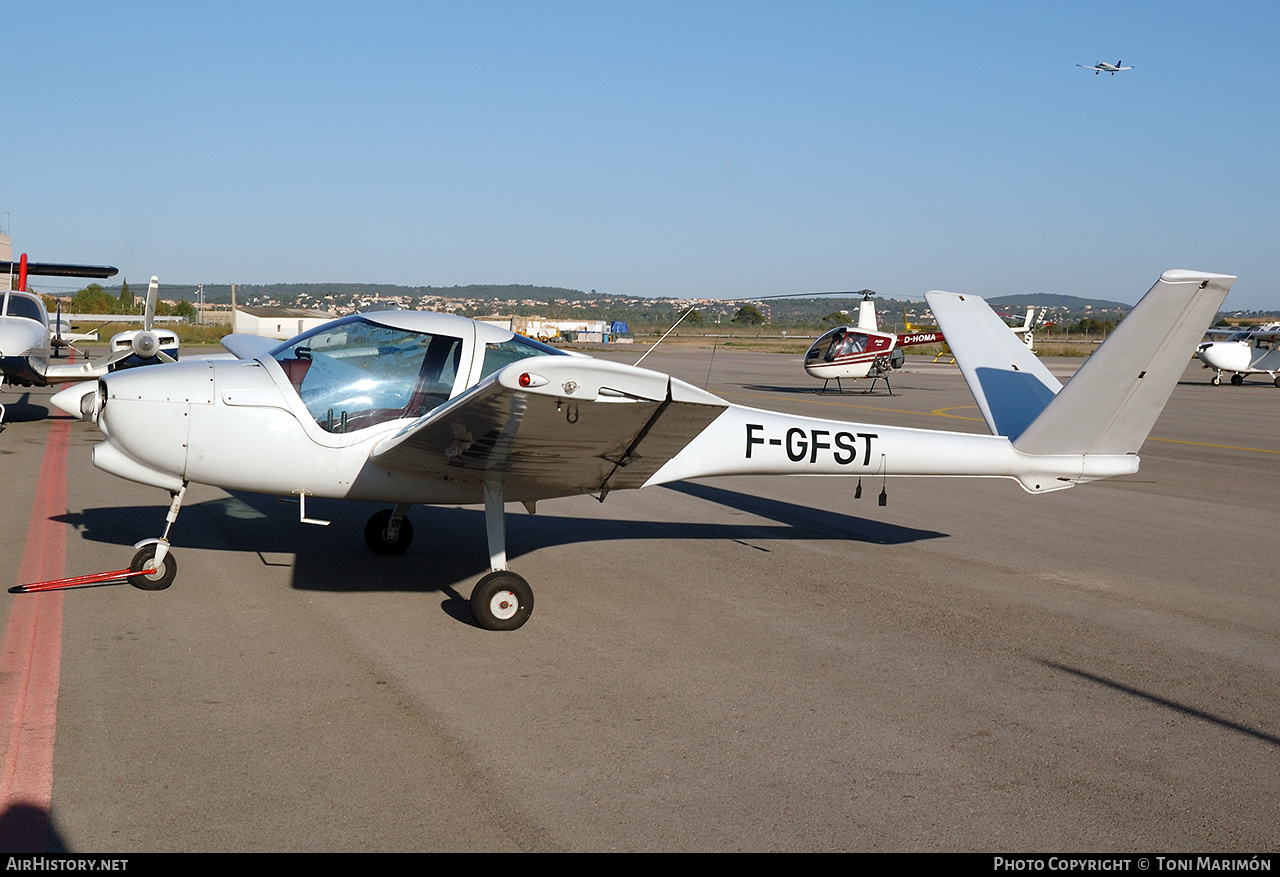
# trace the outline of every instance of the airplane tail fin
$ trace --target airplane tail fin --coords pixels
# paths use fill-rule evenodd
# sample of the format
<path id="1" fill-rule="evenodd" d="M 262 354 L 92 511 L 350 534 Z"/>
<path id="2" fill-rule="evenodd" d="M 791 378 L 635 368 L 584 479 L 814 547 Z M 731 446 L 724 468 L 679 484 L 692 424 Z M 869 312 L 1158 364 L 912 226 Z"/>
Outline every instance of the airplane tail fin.
<path id="1" fill-rule="evenodd" d="M 1234 276 L 1182 270 L 1167 271 L 1064 388 L 1036 356 L 1016 339 L 981 298 L 932 291 L 927 297 L 992 432 L 1009 437 L 1017 450 L 1032 455 L 1137 454 L 1204 333 L 1234 283 Z"/>

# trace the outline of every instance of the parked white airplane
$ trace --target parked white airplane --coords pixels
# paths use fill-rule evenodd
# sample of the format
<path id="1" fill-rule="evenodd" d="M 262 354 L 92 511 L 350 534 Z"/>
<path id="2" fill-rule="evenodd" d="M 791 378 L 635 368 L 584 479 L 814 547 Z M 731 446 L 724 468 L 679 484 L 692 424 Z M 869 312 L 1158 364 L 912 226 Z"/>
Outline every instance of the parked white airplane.
<path id="1" fill-rule="evenodd" d="M 937 291 L 927 296 L 993 435 L 946 432 L 818 419 L 741 407 L 666 374 L 562 352 L 496 327 L 449 315 L 391 310 L 346 317 L 284 342 L 232 334 L 223 343 L 239 359 L 196 361 L 109 374 L 93 386 L 63 390 L 53 398 L 57 407 L 96 422 L 106 439 L 93 448 L 93 463 L 104 471 L 172 493 L 163 536 L 138 543 L 128 580 L 140 589 L 166 589 L 177 573 L 168 537 L 190 482 L 299 498 L 299 518 L 308 522 L 307 498 L 355 499 L 395 504 L 368 520 L 364 538 L 374 554 L 399 554 L 408 548 L 413 530 L 405 513 L 411 504 L 484 504 L 491 570 L 473 589 L 470 602 L 475 622 L 488 629 L 517 629 L 533 611 L 533 590 L 506 566 L 504 503 L 519 501 L 532 513 L 538 500 L 586 493 L 603 500 L 611 491 L 703 477 L 741 474 L 1005 477 L 1038 494 L 1138 471 L 1139 449 L 1185 367 L 1186 358 L 1219 308 L 1235 277 L 1172 269 L 1166 273 L 1064 388 L 980 298 Z"/>
<path id="2" fill-rule="evenodd" d="M 28 275 L 74 277 L 107 278 L 117 273 L 115 267 L 29 262 L 25 253 L 18 262 L 0 260 L 0 274 L 9 275 L 4 294 L 0 299 L 0 391 L 6 379 L 20 386 L 43 386 L 57 382 L 92 379 L 98 376 L 86 363 L 78 365 L 54 365 L 49 363 L 60 327 L 52 326 L 42 297 L 26 290 Z M 12 276 L 16 268 L 18 289 L 12 289 Z M 4 422 L 5 407 L 0 403 L 0 425 Z"/>
<path id="3" fill-rule="evenodd" d="M 61 334 L 61 319 L 51 324 L 42 296 L 26 291 L 26 280 L 29 275 L 75 277 L 106 278 L 118 273 L 115 267 L 38 263 L 29 263 L 24 253 L 18 263 L 0 261 L 0 274 L 18 268 L 19 289 L 7 290 L 0 301 L 0 391 L 6 380 L 17 386 L 46 386 L 58 383 L 93 380 L 117 368 L 157 361 L 173 362 L 177 355 L 178 337 L 170 330 L 152 330 L 150 324 L 154 316 L 159 281 L 153 276 L 149 287 L 144 330 L 127 330 L 112 337 L 112 352 L 97 360 L 71 364 L 50 363 L 55 348 L 66 346 L 69 339 Z M 0 403 L 0 425 L 5 417 L 5 407 Z"/>
<path id="4" fill-rule="evenodd" d="M 158 300 L 158 278 L 153 275 L 150 281 L 146 300 L 144 305 L 143 326 L 142 330 L 128 330 L 117 333 L 111 338 L 111 352 L 104 362 L 110 371 L 137 366 L 176 361 L 179 354 L 179 338 L 174 330 L 153 328 Z"/>
<path id="5" fill-rule="evenodd" d="M 1205 341 L 1198 346 L 1197 355 L 1207 367 L 1216 371 L 1210 383 L 1216 386 L 1221 384 L 1224 373 L 1230 373 L 1230 384 L 1241 385 L 1246 375 L 1257 374 L 1267 374 L 1273 381 L 1276 387 L 1280 387 L 1280 323 L 1270 323 L 1255 329 L 1209 330 L 1210 335 L 1227 335 L 1226 341 Z"/>
<path id="6" fill-rule="evenodd" d="M 51 343 L 56 357 L 58 349 L 74 348 L 75 342 L 98 341 L 98 332 L 82 333 L 75 332 L 71 323 L 62 317 L 60 303 L 56 316 L 50 321 Z"/>
<path id="7" fill-rule="evenodd" d="M 1117 72 L 1125 71 L 1133 69 L 1132 67 L 1121 66 L 1122 62 L 1118 61 L 1116 65 L 1112 65 L 1106 62 L 1100 62 L 1096 65 L 1081 65 L 1077 64 L 1076 66 L 1086 69 L 1094 70 L 1096 75 L 1102 72 L 1107 72 L 1113 75 Z"/>

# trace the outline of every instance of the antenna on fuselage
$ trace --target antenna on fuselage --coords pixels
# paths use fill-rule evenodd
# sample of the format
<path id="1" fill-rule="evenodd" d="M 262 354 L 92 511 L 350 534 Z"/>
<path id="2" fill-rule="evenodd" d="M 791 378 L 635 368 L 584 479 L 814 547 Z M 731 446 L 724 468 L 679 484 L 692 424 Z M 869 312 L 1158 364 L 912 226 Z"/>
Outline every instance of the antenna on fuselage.
<path id="1" fill-rule="evenodd" d="M 697 308 L 691 305 L 677 320 L 667 332 L 634 363 L 633 367 L 637 366 L 678 326 L 681 321 Z"/>

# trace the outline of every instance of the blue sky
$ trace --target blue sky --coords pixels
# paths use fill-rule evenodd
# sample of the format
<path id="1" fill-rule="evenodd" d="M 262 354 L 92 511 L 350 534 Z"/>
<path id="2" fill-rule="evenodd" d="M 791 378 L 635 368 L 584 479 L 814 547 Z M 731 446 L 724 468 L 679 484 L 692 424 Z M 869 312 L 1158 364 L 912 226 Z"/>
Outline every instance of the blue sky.
<path id="1" fill-rule="evenodd" d="M 554 2 L 102 4 L 32 2 L 5 8 L 7 126 L 0 214 L 19 250 L 41 260 L 110 262 L 135 284 L 155 273 L 172 283 L 381 282 L 416 285 L 525 282 L 621 294 L 738 297 L 867 287 L 898 297 L 936 288 L 986 295 L 1047 291 L 1133 301 L 1168 267 L 1238 273 L 1229 308 L 1280 308 L 1279 3 L 886 3 Z M 1097 76 L 1074 65 L 1123 60 L 1133 72 Z"/>

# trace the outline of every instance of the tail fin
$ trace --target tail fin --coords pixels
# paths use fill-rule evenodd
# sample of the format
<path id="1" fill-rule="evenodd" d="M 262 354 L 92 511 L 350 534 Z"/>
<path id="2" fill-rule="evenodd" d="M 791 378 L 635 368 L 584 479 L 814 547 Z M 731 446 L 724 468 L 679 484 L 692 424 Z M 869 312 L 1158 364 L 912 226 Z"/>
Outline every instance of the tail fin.
<path id="1" fill-rule="evenodd" d="M 928 292 L 926 298 L 990 429 L 995 434 L 1015 439 L 1042 413 L 1063 386 L 980 297 L 943 292 Z"/>
<path id="2" fill-rule="evenodd" d="M 1233 285 L 1235 276 L 1174 269 L 1166 272 L 1064 388 L 1006 328 L 1002 335 L 992 332 L 981 311 L 991 312 L 980 299 L 945 293 L 930 293 L 928 299 L 957 356 L 966 379 L 993 433 L 1009 436 L 1017 450 L 1033 455 L 1136 454 L 1171 394 L 1194 349 Z M 958 346 L 957 333 L 967 336 Z M 983 328 L 991 337 L 982 339 Z"/>

